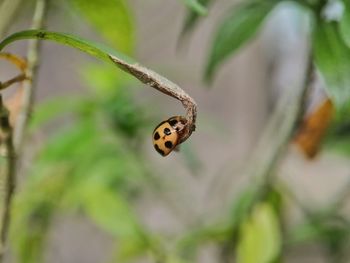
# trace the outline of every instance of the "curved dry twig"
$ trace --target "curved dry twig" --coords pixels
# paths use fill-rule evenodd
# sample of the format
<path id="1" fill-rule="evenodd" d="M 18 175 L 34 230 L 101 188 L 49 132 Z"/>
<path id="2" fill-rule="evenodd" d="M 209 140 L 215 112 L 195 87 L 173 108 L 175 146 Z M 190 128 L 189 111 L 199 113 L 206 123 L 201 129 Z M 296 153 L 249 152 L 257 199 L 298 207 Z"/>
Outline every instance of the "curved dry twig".
<path id="1" fill-rule="evenodd" d="M 167 79 L 155 72 L 139 64 L 135 63 L 134 64 L 128 63 L 112 55 L 109 55 L 110 59 L 119 67 L 123 70 L 128 72 L 134 76 L 142 82 L 154 88 L 163 93 L 179 100 L 182 104 L 186 111 L 186 117 L 187 121 L 186 130 L 184 135 L 181 140 L 181 143 L 188 139 L 195 130 L 196 126 L 197 109 L 197 105 L 193 98 L 191 97 L 182 89 L 176 84 Z"/>

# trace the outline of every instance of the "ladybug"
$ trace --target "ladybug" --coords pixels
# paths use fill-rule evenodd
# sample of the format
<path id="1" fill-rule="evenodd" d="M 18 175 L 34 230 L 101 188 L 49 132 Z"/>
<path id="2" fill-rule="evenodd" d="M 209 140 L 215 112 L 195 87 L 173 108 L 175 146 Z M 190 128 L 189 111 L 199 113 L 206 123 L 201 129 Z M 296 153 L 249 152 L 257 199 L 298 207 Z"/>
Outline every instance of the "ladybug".
<path id="1" fill-rule="evenodd" d="M 154 147 L 157 152 L 163 156 L 167 156 L 170 152 L 176 148 L 176 146 L 182 142 L 182 138 L 184 134 L 187 121 L 185 117 L 181 116 L 174 116 L 162 122 L 154 129 L 152 138 Z"/>

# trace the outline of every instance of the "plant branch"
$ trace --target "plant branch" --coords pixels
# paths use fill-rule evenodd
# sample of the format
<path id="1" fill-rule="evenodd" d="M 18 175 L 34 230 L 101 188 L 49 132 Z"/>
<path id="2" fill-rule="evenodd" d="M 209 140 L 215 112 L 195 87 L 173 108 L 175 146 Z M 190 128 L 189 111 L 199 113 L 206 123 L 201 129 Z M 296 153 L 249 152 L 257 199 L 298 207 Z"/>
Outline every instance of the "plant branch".
<path id="1" fill-rule="evenodd" d="M 15 155 L 15 151 L 13 146 L 12 133 L 12 129 L 10 125 L 9 118 L 9 113 L 4 106 L 2 97 L 0 94 L 0 129 L 1 135 L 0 140 L 4 148 L 5 159 L 6 163 L 5 171 L 3 174 L 4 178 L 2 180 L 4 183 L 4 190 L 1 194 L 2 204 L 0 218 L 0 262 L 3 262 L 9 222 L 10 218 L 10 209 L 12 197 L 15 185 L 15 166 L 16 162 Z"/>
<path id="2" fill-rule="evenodd" d="M 22 103 L 22 107 L 15 126 L 14 135 L 14 145 L 17 152 L 19 152 L 23 142 L 24 136 L 31 112 L 33 106 L 36 83 L 36 77 L 38 69 L 39 63 L 40 45 L 39 40 L 35 39 L 29 42 L 28 50 L 27 55 L 27 66 L 25 74 L 28 80 L 23 83 L 23 89 L 24 93 Z M 37 0 L 35 9 L 31 28 L 35 30 L 36 29 L 40 29 L 44 26 L 44 22 L 47 8 L 47 0 Z"/>
<path id="3" fill-rule="evenodd" d="M 299 88 L 297 87 L 293 88 L 282 97 L 273 114 L 270 119 L 256 150 L 248 165 L 248 170 L 247 175 L 257 181 L 259 186 L 269 181 L 273 170 L 288 145 L 293 134 L 295 127 L 304 112 L 305 98 L 312 83 L 314 74 L 314 70 L 312 57 L 310 56 L 307 61 L 305 77 L 303 83 Z"/>
<path id="4" fill-rule="evenodd" d="M 1 83 L 0 81 L 0 90 L 3 90 L 7 88 L 13 84 L 26 80 L 27 78 L 25 74 L 20 74 L 15 77 L 7 81 Z"/>
<path id="5" fill-rule="evenodd" d="M 194 100 L 183 90 L 177 85 L 164 77 L 153 71 L 136 63 L 125 55 L 103 45 L 86 40 L 73 35 L 63 33 L 40 30 L 27 30 L 12 34 L 0 42 L 0 51 L 9 44 L 18 40 L 29 39 L 33 39 L 50 40 L 65 45 L 78 49 L 84 52 L 107 62 L 112 63 L 124 71 L 132 75 L 144 83 L 154 88 L 163 93 L 181 101 L 186 111 L 186 115 L 187 121 L 184 134 L 181 141 L 184 142 L 192 133 L 195 129 L 195 125 L 197 112 L 197 106 Z"/>
<path id="6" fill-rule="evenodd" d="M 270 118 L 263 134 L 256 148 L 247 164 L 245 176 L 251 180 L 254 180 L 253 190 L 254 198 L 250 198 L 250 202 L 247 206 L 251 208 L 264 194 L 269 188 L 273 179 L 273 171 L 279 162 L 287 147 L 293 134 L 295 127 L 299 120 L 303 112 L 306 96 L 313 80 L 314 70 L 311 54 L 307 60 L 305 77 L 303 83 L 300 87 L 295 87 L 285 94 L 280 100 L 275 110 Z M 221 262 L 231 262 L 231 258 L 233 250 L 233 241 L 236 237 L 236 234 L 233 234 L 233 239 L 224 244 L 221 255 Z M 251 209 L 246 209 L 248 213 Z"/>
<path id="7" fill-rule="evenodd" d="M 0 94 L 0 128 L 1 134 L 0 141 L 4 147 L 6 156 L 6 168 L 3 179 L 4 186 L 2 200 L 2 207 L 0 221 L 0 262 L 3 262 L 7 237 L 9 228 L 12 198 L 15 187 L 16 167 L 15 147 L 14 146 L 13 130 L 10 125 L 9 117 L 9 113 L 6 109 L 3 103 L 2 97 Z M 24 73 L 2 84 L 2 88 L 3 88 L 21 80 L 27 80 L 23 87 L 25 92 L 24 111 L 28 111 L 30 107 L 33 95 L 32 90 L 33 89 L 32 82 L 37 66 L 37 62 L 38 44 L 36 40 L 34 40 L 29 44 L 28 59 L 28 67 Z M 33 27 L 41 26 L 43 19 L 46 4 L 46 0 L 37 0 L 33 21 Z M 19 128 L 22 130 L 17 137 L 17 146 L 23 136 L 24 128 L 27 125 L 28 117 L 27 113 L 25 118 L 22 117 Z M 19 67 L 21 63 L 14 63 Z"/>
<path id="8" fill-rule="evenodd" d="M 192 133 L 195 129 L 195 125 L 197 113 L 197 106 L 195 101 L 183 90 L 179 86 L 165 78 L 155 72 L 144 67 L 136 63 L 132 64 L 124 61 L 110 54 L 110 59 L 121 68 L 125 71 L 133 75 L 142 82 L 152 87 L 165 94 L 177 99 L 182 102 L 182 104 L 186 110 L 186 118 L 188 122 L 186 126 L 186 131 L 185 135 L 180 142 L 184 142 Z"/>
<path id="9" fill-rule="evenodd" d="M 5 156 L 4 160 L 5 164 L 2 168 L 1 173 L 0 184 L 2 188 L 0 192 L 1 201 L 0 218 L 0 262 L 2 262 L 5 250 L 5 244 L 8 230 L 9 216 L 10 210 L 9 208 L 13 191 L 14 191 L 15 171 L 15 153 L 12 138 L 12 131 L 9 119 L 9 114 L 3 103 L 2 95 L 0 93 L 0 144 L 2 144 Z M 23 0 L 3 0 L 0 5 L 0 38 L 4 35 L 13 20 L 14 15 L 17 11 L 22 1 Z"/>

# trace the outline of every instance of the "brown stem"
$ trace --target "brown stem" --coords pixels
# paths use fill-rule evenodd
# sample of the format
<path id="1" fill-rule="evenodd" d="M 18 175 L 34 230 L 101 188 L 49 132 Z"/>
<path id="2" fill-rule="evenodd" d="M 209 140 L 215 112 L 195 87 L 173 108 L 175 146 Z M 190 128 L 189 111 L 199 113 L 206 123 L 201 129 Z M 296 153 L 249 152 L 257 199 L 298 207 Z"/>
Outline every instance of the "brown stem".
<path id="1" fill-rule="evenodd" d="M 3 90 L 7 88 L 13 84 L 26 80 L 27 78 L 25 74 L 21 74 L 5 82 L 1 83 L 0 84 L 0 90 Z"/>
<path id="2" fill-rule="evenodd" d="M 8 61 L 14 65 L 24 74 L 27 67 L 27 63 L 25 59 L 19 57 L 19 56 L 9 53 L 5 53 L 1 52 L 0 54 L 0 58 L 2 58 Z"/>
<path id="3" fill-rule="evenodd" d="M 40 51 L 40 40 L 31 40 L 29 43 L 27 57 L 27 67 L 25 73 L 28 78 L 28 81 L 24 81 L 23 88 L 24 93 L 22 103 L 22 107 L 20 112 L 15 126 L 14 135 L 14 145 L 17 152 L 19 152 L 22 145 L 27 125 L 28 125 L 30 113 L 31 113 L 34 101 L 34 95 L 36 83 L 36 77 L 39 64 L 38 60 Z M 31 29 L 42 29 L 44 22 L 47 6 L 47 0 L 37 0 L 33 19 Z"/>
<path id="4" fill-rule="evenodd" d="M 3 194 L 3 202 L 0 217 L 0 262 L 2 262 L 4 255 L 9 223 L 10 221 L 10 210 L 12 197 L 15 186 L 15 170 L 16 164 L 15 151 L 13 145 L 12 135 L 12 131 L 9 120 L 9 114 L 5 107 L 3 103 L 2 97 L 0 94 L 0 127 L 1 135 L 0 139 L 5 150 L 6 160 L 6 166 L 4 174 L 4 186 L 5 190 Z"/>
<path id="5" fill-rule="evenodd" d="M 13 133 L 9 119 L 9 114 L 4 105 L 2 100 L 2 96 L 0 94 L 0 128 L 1 134 L 0 141 L 5 148 L 6 158 L 6 169 L 3 180 L 4 184 L 1 215 L 0 220 L 0 262 L 3 262 L 7 237 L 9 228 L 12 198 L 15 187 L 16 167 L 16 163 L 14 142 L 16 141 L 16 146 L 19 146 L 22 140 L 24 132 L 24 128 L 26 127 L 28 120 L 28 113 L 30 109 L 33 96 L 33 84 L 32 80 L 35 75 L 37 64 L 38 43 L 33 39 L 28 49 L 28 66 L 26 72 L 21 76 L 24 78 L 29 78 L 29 80 L 24 83 L 25 100 L 21 118 L 19 122 L 19 126 L 16 130 L 21 132 L 14 134 L 18 136 L 13 139 Z M 33 21 L 33 27 L 40 27 L 42 23 L 46 8 L 46 0 L 37 0 Z M 14 83 L 11 79 L 8 84 Z"/>
<path id="6" fill-rule="evenodd" d="M 196 126 L 195 127 L 197 112 L 197 106 L 195 101 L 182 89 L 176 84 L 165 78 L 157 73 L 138 64 L 130 64 L 117 58 L 117 57 L 110 55 L 110 59 L 119 67 L 125 71 L 129 72 L 142 82 L 154 88 L 163 93 L 179 100 L 182 104 L 186 111 L 186 117 L 187 121 L 186 130 L 184 136 L 180 142 L 184 142 L 192 133 L 195 130 Z"/>

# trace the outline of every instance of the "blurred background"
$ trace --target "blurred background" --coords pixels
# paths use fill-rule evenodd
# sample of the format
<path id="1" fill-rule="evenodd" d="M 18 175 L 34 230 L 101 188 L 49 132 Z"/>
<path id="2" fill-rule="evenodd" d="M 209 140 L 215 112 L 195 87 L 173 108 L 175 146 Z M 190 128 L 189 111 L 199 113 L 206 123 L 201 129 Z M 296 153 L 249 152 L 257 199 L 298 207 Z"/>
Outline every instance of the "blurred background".
<path id="1" fill-rule="evenodd" d="M 74 49 L 43 40 L 35 96 L 35 103 L 17 173 L 17 185 L 13 207 L 7 262 L 92 262 L 199 262 L 203 263 L 226 262 L 349 262 L 349 203 L 347 199 L 350 167 L 347 133 L 335 143 L 331 133 L 315 158 L 308 158 L 293 141 L 304 118 L 320 106 L 327 96 L 323 90 L 325 83 L 320 73 L 314 72 L 312 87 L 308 92 L 298 120 L 290 130 L 289 139 L 279 148 L 279 133 L 284 133 L 282 124 L 294 102 L 288 99 L 288 95 L 303 87 L 310 53 L 310 14 L 296 1 L 276 1 L 274 8 L 267 12 L 257 32 L 218 67 L 210 84 L 205 82 L 205 70 L 222 23 L 236 9 L 241 15 L 241 23 L 245 23 L 245 16 L 253 15 L 251 9 L 238 11 L 244 1 L 198 1 L 207 6 L 208 15 L 200 16 L 182 1 L 166 0 L 106 1 L 106 8 L 79 0 L 63 1 L 49 1 L 45 25 L 48 30 L 68 33 L 106 44 L 129 55 L 142 64 L 175 82 L 194 98 L 198 105 L 197 129 L 187 141 L 180 146 L 180 151 L 163 158 L 153 148 L 151 134 L 158 123 L 172 116 L 185 114 L 181 103 L 139 82 L 125 73 Z M 35 1 L 23 1 L 7 34 L 30 28 Z M 6 48 L 6 52 L 25 57 L 28 41 L 20 41 Z M 266 130 L 281 103 L 284 115 L 273 131 Z M 0 74 L 1 79 L 8 79 L 15 70 L 3 61 Z M 192 16 L 199 20 L 191 28 L 186 22 Z M 10 98 L 19 87 L 5 91 L 5 98 Z M 272 161 L 263 161 L 272 150 L 275 155 Z M 268 172 L 259 174 L 263 165 L 269 166 Z"/>

